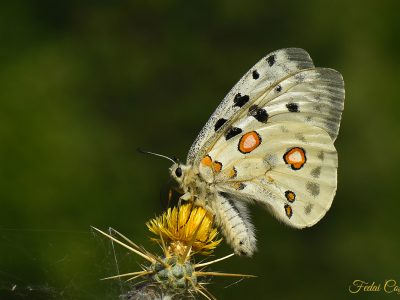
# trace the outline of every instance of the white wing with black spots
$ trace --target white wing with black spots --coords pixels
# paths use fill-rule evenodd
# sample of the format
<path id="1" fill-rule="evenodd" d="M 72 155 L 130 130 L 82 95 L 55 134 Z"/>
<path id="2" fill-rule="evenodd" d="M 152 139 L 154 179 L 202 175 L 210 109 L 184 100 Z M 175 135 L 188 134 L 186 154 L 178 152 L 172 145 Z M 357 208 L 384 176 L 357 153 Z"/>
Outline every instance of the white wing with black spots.
<path id="1" fill-rule="evenodd" d="M 308 70 L 304 70 L 283 80 L 272 90 L 268 92 L 259 100 L 259 104 L 265 111 L 268 116 L 268 122 L 272 123 L 276 123 L 288 121 L 294 121 L 304 123 L 324 129 L 334 141 L 338 134 L 341 117 L 344 105 L 344 86 L 343 79 L 340 73 L 331 69 L 319 68 Z"/>
<path id="2" fill-rule="evenodd" d="M 188 164 L 192 163 L 195 164 L 195 159 L 203 155 L 207 146 L 213 143 L 216 139 L 223 131 L 222 127 L 226 127 L 231 120 L 236 119 L 235 115 L 244 107 L 248 107 L 253 102 L 261 96 L 265 91 L 274 86 L 285 77 L 296 73 L 300 70 L 312 68 L 314 67 L 313 63 L 309 55 L 305 50 L 297 48 L 289 48 L 276 51 L 269 54 L 263 58 L 245 74 L 226 96 L 214 112 L 197 137 L 189 151 L 187 159 Z"/>
<path id="3" fill-rule="evenodd" d="M 303 123 L 320 128 L 326 131 L 334 142 L 338 133 L 344 103 L 344 86 L 341 74 L 334 70 L 321 68 L 316 68 L 301 71 L 280 81 L 273 87 L 265 91 L 250 106 L 246 106 L 243 110 L 239 112 L 234 120 L 232 120 L 230 127 L 226 129 L 225 134 L 219 137 L 209 149 L 219 148 L 234 136 L 256 129 L 264 127 L 267 124 L 276 124 L 289 121 Z"/>
<path id="4" fill-rule="evenodd" d="M 256 238 L 247 209 L 247 203 L 258 203 L 265 207 L 281 221 L 295 228 L 302 228 L 312 226 L 324 216 L 331 206 L 337 188 L 337 152 L 333 144 L 338 134 L 345 96 L 343 78 L 336 70 L 322 68 L 315 68 L 308 53 L 302 49 L 290 48 L 276 51 L 263 58 L 243 76 L 223 100 L 204 127 L 190 149 L 186 165 L 176 163 L 171 168 L 171 174 L 178 182 L 184 193 L 181 199 L 192 201 L 209 209 L 214 215 L 216 220 L 227 240 L 237 254 L 252 255 L 256 248 Z"/>

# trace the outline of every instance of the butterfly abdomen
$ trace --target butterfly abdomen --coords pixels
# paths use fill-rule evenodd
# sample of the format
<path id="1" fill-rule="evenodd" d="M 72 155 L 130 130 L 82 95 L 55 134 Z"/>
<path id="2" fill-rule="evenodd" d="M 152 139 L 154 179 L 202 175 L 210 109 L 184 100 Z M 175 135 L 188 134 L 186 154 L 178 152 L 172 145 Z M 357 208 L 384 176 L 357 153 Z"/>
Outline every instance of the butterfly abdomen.
<path id="1" fill-rule="evenodd" d="M 218 192 L 213 200 L 209 202 L 210 208 L 214 213 L 216 222 L 220 227 L 226 239 L 227 243 L 231 245 L 235 252 L 235 253 L 239 255 L 252 256 L 256 249 L 256 242 L 253 225 L 249 222 L 247 209 L 244 203 L 239 203 L 234 201 L 229 194 L 222 192 Z"/>

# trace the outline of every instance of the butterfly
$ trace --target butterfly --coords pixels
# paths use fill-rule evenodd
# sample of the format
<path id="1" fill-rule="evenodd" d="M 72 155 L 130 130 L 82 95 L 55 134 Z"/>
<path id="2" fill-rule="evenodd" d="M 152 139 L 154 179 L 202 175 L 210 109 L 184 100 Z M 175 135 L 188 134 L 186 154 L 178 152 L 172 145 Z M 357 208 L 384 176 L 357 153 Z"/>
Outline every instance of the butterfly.
<path id="1" fill-rule="evenodd" d="M 315 67 L 309 55 L 305 50 L 297 48 L 287 48 L 270 53 L 259 61 L 243 76 L 222 101 L 203 128 L 189 150 L 186 163 L 175 162 L 170 169 L 171 176 L 176 180 L 183 192 L 181 199 L 193 202 L 208 209 L 213 215 L 228 243 L 238 255 L 251 256 L 256 249 L 256 239 L 253 225 L 249 217 L 248 204 L 257 203 L 264 207 L 283 223 L 295 228 L 309 227 L 317 223 L 329 210 L 336 192 L 338 159 L 334 143 L 338 134 L 344 103 L 344 82 L 341 74 L 333 69 Z"/>

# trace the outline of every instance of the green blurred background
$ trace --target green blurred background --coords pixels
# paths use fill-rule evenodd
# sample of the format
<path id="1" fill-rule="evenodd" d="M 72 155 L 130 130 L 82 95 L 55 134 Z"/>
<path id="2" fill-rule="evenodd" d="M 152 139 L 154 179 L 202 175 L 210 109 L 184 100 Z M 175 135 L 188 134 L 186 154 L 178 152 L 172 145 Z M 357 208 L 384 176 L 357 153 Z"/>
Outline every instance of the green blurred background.
<path id="1" fill-rule="evenodd" d="M 220 299 L 380 299 L 398 296 L 382 293 L 349 294 L 348 286 L 356 279 L 379 283 L 394 278 L 400 286 L 399 194 L 399 97 L 397 89 L 400 83 L 400 1 L 242 1 L 59 1 L 41 0 L 37 1 L 4 1 L 0 6 L 0 299 L 117 299 L 121 291 L 117 282 L 100 282 L 99 278 L 116 274 L 114 256 L 109 241 L 91 232 L 90 224 L 105 229 L 110 225 L 152 250 L 158 250 L 149 241 L 144 223 L 165 208 L 166 196 L 162 196 L 169 181 L 167 161 L 138 154 L 135 148 L 140 147 L 184 159 L 192 141 L 224 95 L 255 62 L 270 51 L 286 47 L 301 47 L 309 52 L 317 66 L 332 67 L 343 73 L 346 86 L 346 99 L 340 135 L 336 143 L 339 154 L 339 187 L 333 206 L 325 218 L 315 227 L 302 231 L 286 228 L 261 209 L 252 209 L 259 239 L 259 251 L 252 259 L 234 258 L 215 266 L 215 270 L 256 274 L 258 278 L 244 281 L 225 289 L 233 280 L 215 280 L 209 289 Z M 124 250 L 116 249 L 122 270 L 135 271 L 139 265 Z M 229 253 L 230 249 L 225 246 L 217 250 L 217 257 Z"/>

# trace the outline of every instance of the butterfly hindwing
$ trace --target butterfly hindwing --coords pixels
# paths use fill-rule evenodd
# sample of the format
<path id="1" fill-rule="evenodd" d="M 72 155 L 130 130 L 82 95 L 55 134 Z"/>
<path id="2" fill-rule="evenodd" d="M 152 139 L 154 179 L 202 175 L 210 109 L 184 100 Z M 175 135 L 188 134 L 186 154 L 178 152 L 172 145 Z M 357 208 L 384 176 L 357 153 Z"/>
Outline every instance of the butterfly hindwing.
<path id="1" fill-rule="evenodd" d="M 223 148 L 213 148 L 208 155 L 214 162 L 218 162 L 221 166 L 220 172 L 214 172 L 214 180 L 219 190 L 234 196 L 240 201 L 254 201 L 263 204 L 279 219 L 291 226 L 300 228 L 310 226 L 319 221 L 330 207 L 336 190 L 337 156 L 332 140 L 326 132 L 319 128 L 305 124 L 292 122 L 283 122 L 279 124 L 271 124 L 254 131 L 260 137 L 261 143 L 249 153 L 241 153 L 240 144 L 247 133 L 237 136 Z M 201 171 L 206 167 L 201 167 Z"/>

